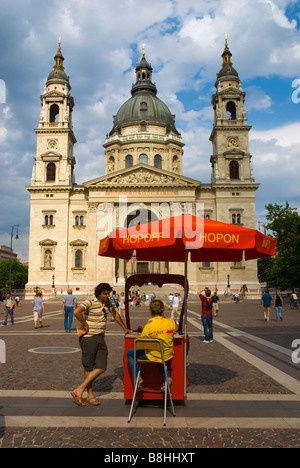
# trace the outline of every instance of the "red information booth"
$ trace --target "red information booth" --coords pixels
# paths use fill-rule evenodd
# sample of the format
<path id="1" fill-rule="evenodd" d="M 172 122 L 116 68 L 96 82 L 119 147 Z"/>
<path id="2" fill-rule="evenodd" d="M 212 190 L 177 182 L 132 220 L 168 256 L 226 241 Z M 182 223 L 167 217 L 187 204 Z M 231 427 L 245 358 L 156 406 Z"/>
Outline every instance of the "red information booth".
<path id="1" fill-rule="evenodd" d="M 175 353 L 172 365 L 172 373 L 173 381 L 172 394 L 174 399 L 182 400 L 186 399 L 187 380 L 186 375 L 186 358 L 188 350 L 189 340 L 187 336 L 187 296 L 188 290 L 187 275 L 188 257 L 191 262 L 237 262 L 276 255 L 276 240 L 265 235 L 256 230 L 220 222 L 187 214 L 180 215 L 113 231 L 100 241 L 98 254 L 102 256 L 130 260 L 135 252 L 136 260 L 144 261 L 184 262 L 184 276 L 178 275 L 138 275 L 130 277 L 126 284 L 126 312 L 127 328 L 131 329 L 129 314 L 128 292 L 131 286 L 136 285 L 142 286 L 146 282 L 156 283 L 160 287 L 164 284 L 180 284 L 184 288 L 185 296 L 181 313 L 180 322 L 175 338 L 174 349 Z M 132 383 L 126 358 L 126 350 L 133 346 L 134 341 L 133 337 L 125 337 L 124 378 L 124 393 L 126 399 L 132 399 Z M 147 398 L 146 394 L 140 393 L 139 398 Z M 142 325 L 147 323 L 147 317 Z M 153 394 L 148 397 L 153 399 Z M 161 399 L 161 394 L 156 397 Z M 155 379 L 152 374 L 151 380 Z M 136 333 L 142 331 L 137 329 Z"/>
<path id="2" fill-rule="evenodd" d="M 174 337 L 174 354 L 171 365 L 171 375 L 173 382 L 171 390 L 173 400 L 185 400 L 187 399 L 185 390 L 188 384 L 188 380 L 186 376 L 186 362 L 185 349 L 189 349 L 189 337 L 185 338 L 183 334 L 184 306 L 182 308 L 178 328 L 175 332 Z M 137 286 L 141 287 L 146 283 L 151 283 L 161 287 L 165 284 L 178 284 L 185 287 L 184 276 L 180 275 L 154 274 L 146 274 L 144 275 L 133 275 L 127 280 L 125 290 L 125 303 L 126 323 L 127 329 L 132 329 L 130 321 L 128 293 L 133 286 Z M 137 396 L 137 400 L 163 400 L 164 394 L 159 391 L 162 385 L 162 376 L 159 370 L 158 366 L 152 365 L 150 366 L 144 366 L 143 381 L 143 387 L 145 391 L 139 392 Z M 126 335 L 124 341 L 124 399 L 129 400 L 133 399 L 133 383 L 127 359 L 127 351 L 134 347 L 134 339 L 138 337 L 150 317 L 150 314 L 145 316 L 145 322 L 134 330 L 134 335 Z M 185 296 L 182 301 L 184 305 L 188 291 L 185 291 Z M 183 384 L 186 378 L 186 385 Z M 156 391 L 159 393 L 151 393 Z"/>

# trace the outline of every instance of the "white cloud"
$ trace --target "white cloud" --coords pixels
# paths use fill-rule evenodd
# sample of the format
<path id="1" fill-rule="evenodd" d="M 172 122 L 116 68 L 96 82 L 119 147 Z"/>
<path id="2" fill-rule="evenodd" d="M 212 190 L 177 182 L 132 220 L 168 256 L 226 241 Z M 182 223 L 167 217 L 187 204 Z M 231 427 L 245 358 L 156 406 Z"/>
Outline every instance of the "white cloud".
<path id="1" fill-rule="evenodd" d="M 261 89 L 257 86 L 250 86 L 244 89 L 247 95 L 247 101 L 246 105 L 247 111 L 249 111 L 253 109 L 258 110 L 264 110 L 269 109 L 272 105 L 272 101 L 270 97 Z"/>
<path id="2" fill-rule="evenodd" d="M 264 3 L 270 7 L 272 12 L 272 16 L 275 23 L 279 26 L 283 28 L 290 29 L 295 29 L 297 25 L 297 21 L 294 19 L 291 21 L 289 21 L 285 14 L 284 10 L 278 7 L 274 1 L 270 0 L 261 0 L 263 4 Z"/>
<path id="3" fill-rule="evenodd" d="M 300 143 L 300 122 L 291 124 L 265 131 L 252 130 L 250 133 L 250 150 L 253 155 L 253 163 L 256 181 L 262 184 L 257 193 L 257 203 L 260 208 L 266 204 L 275 202 L 281 204 L 286 201 L 290 201 L 292 206 L 298 207 L 300 204 L 299 180 L 300 166 L 299 149 Z"/>
<path id="4" fill-rule="evenodd" d="M 2 143 L 6 140 L 7 134 L 7 129 L 4 127 L 0 127 L 0 143 Z"/>
<path id="5" fill-rule="evenodd" d="M 256 130 L 252 130 L 251 135 L 251 140 L 258 140 L 266 143 L 275 142 L 276 147 L 280 147 L 292 149 L 299 151 L 300 139 L 300 122 L 295 122 L 295 123 L 284 125 L 280 127 L 274 128 L 270 130 L 261 130 L 263 131 Z"/>

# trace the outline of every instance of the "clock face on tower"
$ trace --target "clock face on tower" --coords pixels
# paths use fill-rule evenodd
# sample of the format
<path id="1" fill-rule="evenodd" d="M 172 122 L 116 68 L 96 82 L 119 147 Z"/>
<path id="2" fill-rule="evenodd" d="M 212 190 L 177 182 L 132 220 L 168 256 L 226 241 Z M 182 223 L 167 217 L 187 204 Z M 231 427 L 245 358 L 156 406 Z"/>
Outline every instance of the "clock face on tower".
<path id="1" fill-rule="evenodd" d="M 228 142 L 229 146 L 237 146 L 238 142 L 236 138 L 233 137 L 229 139 Z"/>
<path id="2" fill-rule="evenodd" d="M 48 143 L 48 148 L 51 149 L 56 149 L 57 147 L 57 141 L 55 140 L 49 140 Z"/>

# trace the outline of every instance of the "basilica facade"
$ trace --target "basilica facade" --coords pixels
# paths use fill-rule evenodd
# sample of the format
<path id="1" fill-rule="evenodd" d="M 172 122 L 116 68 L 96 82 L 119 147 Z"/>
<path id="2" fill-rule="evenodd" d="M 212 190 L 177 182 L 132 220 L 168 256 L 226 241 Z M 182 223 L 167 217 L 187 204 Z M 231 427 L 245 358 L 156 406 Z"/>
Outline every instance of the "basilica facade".
<path id="1" fill-rule="evenodd" d="M 173 262 L 140 262 L 133 258 L 129 261 L 98 257 L 99 240 L 113 230 L 183 213 L 188 213 L 256 229 L 255 192 L 259 185 L 255 183 L 249 150 L 249 132 L 251 128 L 248 124 L 245 109 L 245 94 L 237 71 L 233 67 L 227 39 L 222 57 L 223 62 L 215 83 L 216 91 L 211 100 L 214 111 L 213 129 L 209 138 L 212 144 L 212 156 L 207 156 L 207 164 L 211 164 L 211 181 L 207 183 L 182 175 L 182 167 L 184 142 L 175 125 L 175 117 L 163 101 L 157 97 L 157 89 L 152 80 L 152 68 L 143 51 L 142 57 L 135 70 L 136 80 L 131 89 L 131 97 L 122 105 L 113 119 L 113 125 L 104 142 L 105 156 L 105 174 L 80 185 L 76 185 L 74 148 L 76 141 L 72 121 L 74 102 L 68 77 L 64 69 L 60 42 L 53 69 L 49 75 L 41 99 L 41 112 L 37 129 L 37 148 L 30 186 L 26 187 L 30 193 L 30 207 L 29 279 L 25 292 L 29 297 L 37 286 L 46 294 L 52 291 L 65 292 L 68 287 L 81 294 L 91 292 L 98 283 L 104 281 L 114 285 L 123 284 L 130 275 L 137 273 L 183 273 L 183 265 Z M 245 283 L 252 294 L 260 292 L 257 276 L 257 261 L 241 262 L 237 263 L 222 262 L 189 264 L 189 280 L 191 288 L 208 286 L 221 292 L 230 286 L 232 291 L 239 290 Z"/>

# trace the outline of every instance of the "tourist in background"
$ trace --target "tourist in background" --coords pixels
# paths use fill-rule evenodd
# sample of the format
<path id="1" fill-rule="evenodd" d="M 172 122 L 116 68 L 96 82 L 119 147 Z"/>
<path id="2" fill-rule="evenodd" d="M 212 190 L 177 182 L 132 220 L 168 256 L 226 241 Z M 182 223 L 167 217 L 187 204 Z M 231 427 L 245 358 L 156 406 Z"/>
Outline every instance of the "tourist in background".
<path id="1" fill-rule="evenodd" d="M 64 327 L 66 332 L 70 334 L 73 318 L 74 310 L 77 306 L 77 301 L 76 297 L 72 294 L 72 289 L 68 289 L 67 293 L 68 293 L 63 299 L 63 309 L 62 311 L 64 315 Z"/>
<path id="2" fill-rule="evenodd" d="M 275 308 L 276 313 L 276 317 L 277 321 L 280 320 L 282 320 L 282 314 L 283 300 L 281 296 L 277 290 L 274 299 L 274 304 L 273 304 Z"/>
<path id="3" fill-rule="evenodd" d="M 40 324 L 40 328 L 44 327 L 43 326 L 42 321 L 42 317 L 45 312 L 44 303 L 41 292 L 37 292 L 35 298 L 33 302 L 33 306 L 34 324 L 34 329 L 38 329 L 38 321 Z"/>

